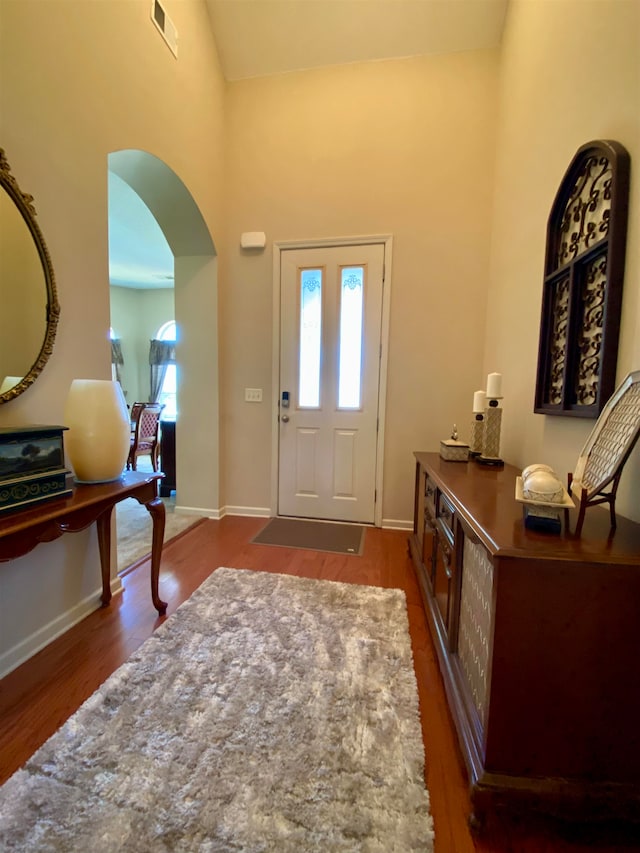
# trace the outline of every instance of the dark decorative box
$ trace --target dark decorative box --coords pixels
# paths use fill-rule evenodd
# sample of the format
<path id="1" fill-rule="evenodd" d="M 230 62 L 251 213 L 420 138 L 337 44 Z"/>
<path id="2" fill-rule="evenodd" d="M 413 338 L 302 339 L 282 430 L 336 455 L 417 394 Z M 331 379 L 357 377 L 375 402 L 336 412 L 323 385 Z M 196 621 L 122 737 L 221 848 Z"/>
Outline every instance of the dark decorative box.
<path id="1" fill-rule="evenodd" d="M 539 532 L 559 534 L 561 532 L 562 526 L 559 510 L 552 510 L 542 507 L 524 505 L 523 510 L 524 524 L 526 528 Z"/>
<path id="2" fill-rule="evenodd" d="M 64 466 L 63 426 L 38 426 L 0 428 L 0 512 L 33 505 L 42 501 L 71 494 L 72 490 L 67 484 L 67 476 L 70 472 Z"/>

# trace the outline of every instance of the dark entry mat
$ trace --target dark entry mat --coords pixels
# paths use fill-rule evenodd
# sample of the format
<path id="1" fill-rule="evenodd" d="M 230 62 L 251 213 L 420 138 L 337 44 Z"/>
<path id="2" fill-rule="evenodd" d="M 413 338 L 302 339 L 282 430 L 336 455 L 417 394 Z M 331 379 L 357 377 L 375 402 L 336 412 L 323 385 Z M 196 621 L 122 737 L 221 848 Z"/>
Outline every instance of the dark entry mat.
<path id="1" fill-rule="evenodd" d="M 270 520 L 267 524 L 251 541 L 255 544 L 262 544 L 356 555 L 361 555 L 363 546 L 365 529 L 362 525 L 304 520 L 277 517 Z"/>

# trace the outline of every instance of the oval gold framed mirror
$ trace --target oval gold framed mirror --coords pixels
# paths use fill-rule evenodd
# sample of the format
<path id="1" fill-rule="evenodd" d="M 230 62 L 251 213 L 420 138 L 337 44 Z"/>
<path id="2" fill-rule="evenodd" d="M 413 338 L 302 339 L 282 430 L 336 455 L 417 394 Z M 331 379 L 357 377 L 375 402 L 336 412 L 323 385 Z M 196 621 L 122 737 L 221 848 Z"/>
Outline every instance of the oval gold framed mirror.
<path id="1" fill-rule="evenodd" d="M 0 403 L 7 403 L 22 393 L 34 382 L 45 366 L 52 352 L 60 313 L 52 264 L 43 236 L 37 223 L 33 197 L 23 192 L 12 174 L 4 150 L 0 147 L 0 298 L 2 306 L 0 313 Z"/>

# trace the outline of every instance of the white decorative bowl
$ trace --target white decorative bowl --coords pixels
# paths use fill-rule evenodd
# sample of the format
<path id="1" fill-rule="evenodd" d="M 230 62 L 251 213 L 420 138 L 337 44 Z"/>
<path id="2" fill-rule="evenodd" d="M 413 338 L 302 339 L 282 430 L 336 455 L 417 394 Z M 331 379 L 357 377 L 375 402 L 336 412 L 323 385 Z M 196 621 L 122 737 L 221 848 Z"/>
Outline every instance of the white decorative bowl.
<path id="1" fill-rule="evenodd" d="M 537 470 L 529 473 L 526 479 L 523 483 L 523 495 L 525 499 L 533 501 L 539 501 L 549 503 L 562 503 L 564 496 L 564 491 L 562 483 L 559 480 L 552 472 L 544 470 Z"/>
<path id="2" fill-rule="evenodd" d="M 540 463 L 536 463 L 528 466 L 522 471 L 522 479 L 524 484 L 531 473 L 539 471 L 543 471 L 556 476 L 556 472 L 549 466 L 545 464 Z"/>

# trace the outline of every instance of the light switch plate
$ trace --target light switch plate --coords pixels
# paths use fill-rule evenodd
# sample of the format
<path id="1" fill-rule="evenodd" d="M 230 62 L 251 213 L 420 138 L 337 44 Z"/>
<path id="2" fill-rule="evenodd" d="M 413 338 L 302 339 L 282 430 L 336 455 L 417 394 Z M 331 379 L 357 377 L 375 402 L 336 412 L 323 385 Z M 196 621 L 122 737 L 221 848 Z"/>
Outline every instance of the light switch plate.
<path id="1" fill-rule="evenodd" d="M 245 402 L 262 402 L 262 388 L 245 388 Z"/>

